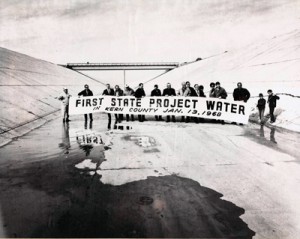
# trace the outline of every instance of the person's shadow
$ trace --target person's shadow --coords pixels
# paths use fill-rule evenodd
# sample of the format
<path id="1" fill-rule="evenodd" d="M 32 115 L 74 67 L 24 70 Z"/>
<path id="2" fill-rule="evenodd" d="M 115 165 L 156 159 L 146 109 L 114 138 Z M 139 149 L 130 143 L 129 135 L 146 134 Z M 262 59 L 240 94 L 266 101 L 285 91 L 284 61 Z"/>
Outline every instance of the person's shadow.
<path id="1" fill-rule="evenodd" d="M 264 138 L 265 136 L 264 131 L 264 127 L 265 126 L 261 125 L 260 130 L 260 137 Z"/>
<path id="2" fill-rule="evenodd" d="M 270 141 L 276 144 L 277 144 L 276 140 L 275 139 L 275 134 L 276 128 L 271 128 L 270 135 Z"/>
<path id="3" fill-rule="evenodd" d="M 64 124 L 63 122 L 62 133 L 62 141 L 63 142 L 59 143 L 59 148 L 61 148 L 64 154 L 69 154 L 69 150 L 71 147 L 69 133 L 69 124 L 70 123 L 66 122 Z"/>
<path id="4" fill-rule="evenodd" d="M 276 129 L 277 128 L 274 127 L 270 128 L 270 141 L 276 144 L 277 144 L 277 141 L 275 139 L 275 133 Z M 260 136 L 261 138 L 265 138 L 264 126 L 262 125 L 261 124 L 260 131 Z"/>

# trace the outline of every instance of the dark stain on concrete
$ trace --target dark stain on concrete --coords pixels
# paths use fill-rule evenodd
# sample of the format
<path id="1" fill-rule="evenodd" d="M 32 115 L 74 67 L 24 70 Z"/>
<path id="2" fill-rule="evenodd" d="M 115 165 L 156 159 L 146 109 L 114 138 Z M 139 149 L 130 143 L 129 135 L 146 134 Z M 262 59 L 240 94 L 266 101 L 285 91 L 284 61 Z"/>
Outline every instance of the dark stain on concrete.
<path id="1" fill-rule="evenodd" d="M 265 164 L 271 166 L 275 166 L 273 164 L 269 162 L 265 162 Z"/>
<path id="2" fill-rule="evenodd" d="M 44 163 L 34 163 L 25 167 L 8 170 L 1 170 L 1 196 L 2 216 L 7 227 L 8 237 L 53 237 L 186 237 L 209 238 L 252 238 L 255 233 L 239 218 L 245 211 L 232 203 L 221 199 L 223 195 L 215 191 L 205 187 L 192 180 L 176 176 L 150 177 L 146 180 L 134 182 L 119 186 L 101 184 L 99 175 L 90 176 L 79 174 L 73 165 L 76 160 L 69 159 L 70 163 L 59 160 L 48 161 Z M 25 198 L 30 194 L 30 200 Z"/>
<path id="3" fill-rule="evenodd" d="M 151 149 L 146 149 L 142 152 L 147 153 L 156 153 L 160 152 L 157 148 L 153 148 Z"/>

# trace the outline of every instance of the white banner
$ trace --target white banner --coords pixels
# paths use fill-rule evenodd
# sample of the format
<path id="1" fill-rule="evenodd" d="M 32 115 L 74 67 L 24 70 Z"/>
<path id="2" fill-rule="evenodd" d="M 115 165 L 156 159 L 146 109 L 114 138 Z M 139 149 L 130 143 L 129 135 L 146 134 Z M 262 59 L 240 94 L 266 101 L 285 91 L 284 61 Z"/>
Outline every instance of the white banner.
<path id="1" fill-rule="evenodd" d="M 83 114 L 101 112 L 120 114 L 126 114 L 159 115 L 165 116 L 163 115 L 187 116 L 204 118 L 224 120 L 240 123 L 248 123 L 250 112 L 250 107 L 245 103 L 241 101 L 235 101 L 213 98 L 191 97 L 146 97 L 138 99 L 133 97 L 94 96 L 88 97 L 70 97 L 69 110 L 70 115 Z"/>

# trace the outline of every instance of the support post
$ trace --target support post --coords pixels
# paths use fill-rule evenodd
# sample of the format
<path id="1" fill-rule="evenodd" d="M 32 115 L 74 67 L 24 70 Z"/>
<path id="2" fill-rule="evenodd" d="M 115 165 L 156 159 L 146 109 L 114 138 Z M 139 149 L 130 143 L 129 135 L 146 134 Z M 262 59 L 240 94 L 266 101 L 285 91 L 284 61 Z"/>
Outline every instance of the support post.
<path id="1" fill-rule="evenodd" d="M 125 90 L 126 84 L 126 72 L 125 74 L 126 71 L 124 69 L 123 73 L 124 72 L 123 76 L 124 74 L 124 85 L 123 89 Z"/>

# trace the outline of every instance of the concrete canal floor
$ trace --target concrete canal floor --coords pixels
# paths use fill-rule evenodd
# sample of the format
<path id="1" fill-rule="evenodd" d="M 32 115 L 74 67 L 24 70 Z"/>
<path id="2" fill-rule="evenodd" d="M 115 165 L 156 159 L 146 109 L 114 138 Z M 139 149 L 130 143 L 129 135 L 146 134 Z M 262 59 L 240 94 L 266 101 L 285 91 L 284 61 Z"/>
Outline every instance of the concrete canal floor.
<path id="1" fill-rule="evenodd" d="M 125 122 L 116 129 L 107 131 L 107 115 L 99 114 L 94 116 L 94 121 L 85 123 L 82 116 L 73 117 L 71 122 L 63 124 L 61 119 L 54 120 L 1 148 L 0 155 L 0 212 L 3 236 L 8 237 L 186 237 L 209 238 L 296 238 L 300 233 L 300 163 L 299 155 L 300 139 L 299 134 L 259 126 L 252 124 L 243 126 L 214 124 L 210 123 L 194 124 L 157 122 L 150 120 L 143 123 L 136 122 Z"/>

